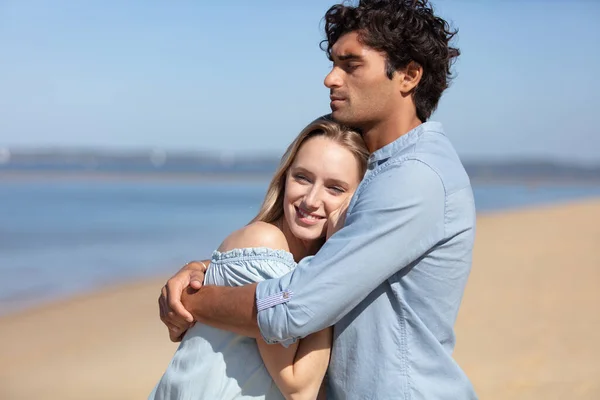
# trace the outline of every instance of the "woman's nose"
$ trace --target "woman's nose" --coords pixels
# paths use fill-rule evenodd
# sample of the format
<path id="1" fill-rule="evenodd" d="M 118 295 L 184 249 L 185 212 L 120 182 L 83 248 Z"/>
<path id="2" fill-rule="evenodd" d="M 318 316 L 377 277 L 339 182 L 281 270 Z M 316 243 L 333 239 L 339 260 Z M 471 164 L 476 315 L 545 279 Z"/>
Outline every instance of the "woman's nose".
<path id="1" fill-rule="evenodd" d="M 318 192 L 319 192 L 317 188 L 313 187 L 305 196 L 303 201 L 306 207 L 310 210 L 314 210 L 319 208 L 320 206 L 320 197 Z"/>

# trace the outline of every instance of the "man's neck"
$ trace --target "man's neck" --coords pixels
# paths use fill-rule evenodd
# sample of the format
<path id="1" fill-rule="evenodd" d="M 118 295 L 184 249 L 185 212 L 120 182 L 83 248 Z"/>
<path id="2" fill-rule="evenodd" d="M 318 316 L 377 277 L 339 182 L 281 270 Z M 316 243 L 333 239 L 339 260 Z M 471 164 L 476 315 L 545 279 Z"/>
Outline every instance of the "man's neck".
<path id="1" fill-rule="evenodd" d="M 378 122 L 367 128 L 363 129 L 363 137 L 370 152 L 372 153 L 391 143 L 400 137 L 414 129 L 422 123 L 416 115 L 415 113 L 411 115 L 400 115 L 390 116 L 390 118 Z"/>

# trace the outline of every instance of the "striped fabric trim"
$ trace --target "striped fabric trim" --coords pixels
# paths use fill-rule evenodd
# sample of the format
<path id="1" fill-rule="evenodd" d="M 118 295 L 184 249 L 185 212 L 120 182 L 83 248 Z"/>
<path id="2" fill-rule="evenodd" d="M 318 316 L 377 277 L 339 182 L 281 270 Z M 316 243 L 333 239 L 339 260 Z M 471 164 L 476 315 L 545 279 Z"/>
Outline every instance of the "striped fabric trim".
<path id="1" fill-rule="evenodd" d="M 290 290 L 286 290 L 281 292 L 268 296 L 262 299 L 258 299 L 256 303 L 258 312 L 262 311 L 280 304 L 282 304 L 290 301 L 293 296 L 293 292 Z"/>

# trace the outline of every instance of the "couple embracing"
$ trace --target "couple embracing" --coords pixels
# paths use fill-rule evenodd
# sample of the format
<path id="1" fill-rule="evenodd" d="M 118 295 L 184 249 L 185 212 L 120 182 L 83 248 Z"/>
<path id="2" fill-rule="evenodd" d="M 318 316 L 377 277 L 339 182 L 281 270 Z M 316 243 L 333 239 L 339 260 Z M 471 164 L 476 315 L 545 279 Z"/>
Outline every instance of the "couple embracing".
<path id="1" fill-rule="evenodd" d="M 475 209 L 470 181 L 441 124 L 429 120 L 450 80 L 450 65 L 460 52 L 449 44 L 454 34 L 426 0 L 362 0 L 355 6 L 337 4 L 325 13 L 326 53 L 334 65 L 323 83 L 330 89 L 331 114 L 311 122 L 288 147 L 273 178 L 257 216 L 250 223 L 229 235 L 208 260 L 189 263 L 167 282 L 159 298 L 161 319 L 169 329 L 170 340 L 182 342 L 149 398 L 153 399 L 476 399 L 471 383 L 452 357 L 455 341 L 453 327 L 470 270 L 475 226 Z"/>

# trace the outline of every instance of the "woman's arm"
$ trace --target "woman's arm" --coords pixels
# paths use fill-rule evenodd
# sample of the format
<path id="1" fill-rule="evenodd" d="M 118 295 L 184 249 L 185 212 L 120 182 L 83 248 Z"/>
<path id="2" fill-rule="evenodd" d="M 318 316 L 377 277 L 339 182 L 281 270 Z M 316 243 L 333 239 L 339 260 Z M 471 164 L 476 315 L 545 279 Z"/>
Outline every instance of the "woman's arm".
<path id="1" fill-rule="evenodd" d="M 269 373 L 286 399 L 291 400 L 313 400 L 318 398 L 324 398 L 324 390 L 320 397 L 318 396 L 329 362 L 332 340 L 332 327 L 312 334 L 286 348 L 279 344 L 268 344 L 261 338 L 257 339 L 258 348 Z"/>
<path id="2" fill-rule="evenodd" d="M 323 379 L 329 363 L 332 340 L 332 327 L 312 334 L 286 348 L 280 344 L 268 345 L 261 337 L 256 340 L 262 358 L 269 373 L 286 399 L 298 400 L 324 398 L 318 397 Z M 252 247 L 267 247 L 276 250 L 281 249 L 289 252 L 288 244 L 282 232 L 273 225 L 261 222 L 255 222 L 230 235 L 219 247 L 219 251 L 227 251 L 235 248 Z"/>

